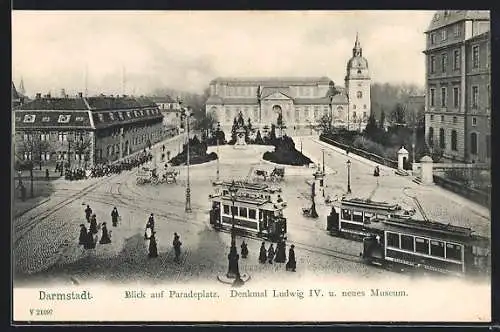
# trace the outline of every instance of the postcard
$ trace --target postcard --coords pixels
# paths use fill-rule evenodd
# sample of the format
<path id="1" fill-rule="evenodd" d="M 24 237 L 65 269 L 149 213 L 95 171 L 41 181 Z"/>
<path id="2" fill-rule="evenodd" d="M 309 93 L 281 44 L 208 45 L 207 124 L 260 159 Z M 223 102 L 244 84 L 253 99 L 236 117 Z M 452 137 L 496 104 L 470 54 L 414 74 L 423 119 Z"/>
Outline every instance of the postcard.
<path id="1" fill-rule="evenodd" d="M 12 11 L 12 233 L 13 321 L 18 324 L 48 322 L 162 322 L 166 323 L 263 322 L 487 322 L 491 320 L 491 145 L 490 132 L 491 100 L 490 13 L 486 10 L 388 11 Z"/>

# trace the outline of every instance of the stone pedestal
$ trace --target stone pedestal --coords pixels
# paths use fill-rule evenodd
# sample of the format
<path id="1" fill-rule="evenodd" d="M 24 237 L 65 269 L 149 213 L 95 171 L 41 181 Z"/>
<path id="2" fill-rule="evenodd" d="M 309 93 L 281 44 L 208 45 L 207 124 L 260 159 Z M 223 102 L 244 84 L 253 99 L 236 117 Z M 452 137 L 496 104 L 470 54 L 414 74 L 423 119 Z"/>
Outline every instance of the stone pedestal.
<path id="1" fill-rule="evenodd" d="M 421 167 L 421 180 L 422 184 L 427 185 L 431 185 L 434 183 L 433 178 L 433 162 L 432 158 L 428 156 L 424 156 L 420 161 Z"/>
<path id="2" fill-rule="evenodd" d="M 397 152 L 398 166 L 398 170 L 404 171 L 404 166 L 405 160 L 407 160 L 409 156 L 409 152 L 403 147 Z"/>

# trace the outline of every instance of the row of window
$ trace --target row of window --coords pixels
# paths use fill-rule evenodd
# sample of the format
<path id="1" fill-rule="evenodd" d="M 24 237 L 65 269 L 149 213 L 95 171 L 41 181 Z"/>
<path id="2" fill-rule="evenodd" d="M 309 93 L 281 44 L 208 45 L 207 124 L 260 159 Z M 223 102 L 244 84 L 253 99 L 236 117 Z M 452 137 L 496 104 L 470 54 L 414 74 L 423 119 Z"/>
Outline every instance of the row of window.
<path id="1" fill-rule="evenodd" d="M 478 134 L 474 132 L 470 134 L 470 153 L 474 155 L 478 155 Z M 452 129 L 450 133 L 451 151 L 458 151 L 457 146 L 457 131 Z M 440 128 L 439 133 L 439 146 L 442 150 L 446 148 L 445 135 L 445 130 L 442 128 Z M 491 144 L 490 139 L 490 135 L 485 135 L 486 153 L 486 157 L 490 159 L 490 152 L 491 154 L 490 148 Z M 431 127 L 429 127 L 428 136 L 428 142 L 430 146 L 434 146 L 434 129 Z"/>
<path id="2" fill-rule="evenodd" d="M 398 233 L 386 232 L 386 244 L 388 248 L 393 248 L 425 255 L 447 259 L 462 262 L 462 254 L 463 248 L 461 245 L 443 241 L 434 240 L 427 238 L 400 234 Z"/>
<path id="3" fill-rule="evenodd" d="M 232 212 L 230 212 L 230 206 L 228 205 L 223 205 L 223 210 L 224 214 L 228 215 L 232 215 L 234 213 L 235 218 L 237 216 L 257 220 L 257 214 L 255 209 L 252 209 L 244 207 L 234 207 Z"/>
<path id="4" fill-rule="evenodd" d="M 471 107 L 474 109 L 478 109 L 479 105 L 479 86 L 475 85 L 471 87 Z M 440 108 L 448 108 L 448 87 L 441 87 L 440 102 Z M 452 107 L 456 109 L 460 108 L 460 91 L 459 87 L 453 87 L 453 92 Z M 429 101 L 430 107 L 436 107 L 436 88 L 430 88 L 429 97 Z M 488 95 L 487 102 L 489 106 L 490 96 L 491 94 L 490 85 L 487 85 L 487 93 Z"/>
<path id="5" fill-rule="evenodd" d="M 147 115 L 147 116 L 157 114 L 159 114 L 159 110 L 154 108 L 152 109 L 139 110 L 127 111 L 112 112 L 102 113 L 97 113 L 99 121 L 101 122 L 105 122 L 107 120 L 111 121 L 115 121 L 115 119 L 124 120 L 125 120 L 125 116 L 128 119 L 132 119 L 132 112 L 135 117 L 137 117 Z"/>
<path id="6" fill-rule="evenodd" d="M 67 142 L 69 137 L 75 141 L 79 140 L 83 140 L 85 136 L 86 135 L 80 132 L 51 132 L 49 133 L 43 133 L 39 134 L 25 133 L 23 135 L 23 141 L 27 142 L 28 141 L 33 141 L 36 137 L 41 141 L 50 141 L 51 136 L 55 138 L 56 134 L 57 136 L 57 140 L 60 142 Z"/>
<path id="7" fill-rule="evenodd" d="M 371 222 L 369 221 L 376 218 L 381 219 L 382 219 L 386 217 L 385 215 L 378 214 L 376 215 L 372 213 L 356 211 L 352 211 L 348 209 L 342 209 L 341 212 L 341 219 L 347 221 L 352 221 L 362 223 L 366 223 Z"/>
<path id="8" fill-rule="evenodd" d="M 479 68 L 480 64 L 479 45 L 474 45 L 471 49 L 472 68 L 475 69 Z M 461 61 L 460 50 L 458 49 L 453 51 L 453 70 L 460 70 L 461 66 Z M 443 52 L 440 56 L 441 73 L 446 73 L 448 68 L 448 54 Z M 436 73 L 437 68 L 436 67 L 436 62 L 437 56 L 431 55 L 429 61 L 429 72 L 432 74 Z"/>
<path id="9" fill-rule="evenodd" d="M 62 160 L 68 160 L 68 154 L 66 151 L 62 152 L 51 152 L 45 151 L 47 152 L 42 152 L 40 155 L 40 159 L 43 161 L 50 161 L 51 159 Z M 76 161 L 83 160 L 85 160 L 85 154 L 82 154 L 72 153 L 70 151 L 69 155 L 72 155 Z M 28 152 L 24 152 L 23 157 L 24 160 L 33 160 L 33 153 L 30 151 L 26 151 Z"/>
<path id="10" fill-rule="evenodd" d="M 443 42 L 447 40 L 448 36 L 448 31 L 446 26 L 445 28 L 444 28 L 438 32 L 434 32 L 430 34 L 430 39 L 431 45 L 435 45 L 437 42 L 437 37 L 439 36 L 441 41 Z M 454 36 L 458 38 L 461 34 L 462 26 L 459 24 L 455 24 L 453 27 Z"/>
<path id="11" fill-rule="evenodd" d="M 26 114 L 25 116 L 24 114 L 23 122 L 26 123 L 33 123 L 36 121 L 37 115 L 35 114 Z M 70 120 L 72 116 L 70 115 L 59 115 L 58 118 L 57 122 L 60 123 L 69 123 Z M 48 116 L 44 116 L 42 117 L 41 118 L 41 122 L 50 122 L 52 117 Z M 75 117 L 75 122 L 82 122 L 84 121 L 84 117 L 80 116 Z M 21 121 L 21 117 L 17 115 L 16 120 L 16 122 Z"/>
<path id="12" fill-rule="evenodd" d="M 477 117 L 471 117 L 471 126 L 475 127 L 476 125 L 477 127 Z M 453 124 L 457 124 L 458 123 L 458 119 L 457 116 L 453 116 L 452 120 Z M 445 121 L 445 116 L 443 115 L 441 115 L 440 119 L 442 123 L 443 122 Z M 430 120 L 433 121 L 434 121 L 434 116 L 432 113 L 430 116 Z"/>

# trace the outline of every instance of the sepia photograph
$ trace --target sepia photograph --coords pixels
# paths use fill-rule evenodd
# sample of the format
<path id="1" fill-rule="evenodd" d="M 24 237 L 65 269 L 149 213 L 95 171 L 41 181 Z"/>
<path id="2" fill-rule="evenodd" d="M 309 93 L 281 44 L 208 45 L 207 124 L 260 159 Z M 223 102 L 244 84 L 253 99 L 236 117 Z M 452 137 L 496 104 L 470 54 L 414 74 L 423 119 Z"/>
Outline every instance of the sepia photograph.
<path id="1" fill-rule="evenodd" d="M 390 322 L 489 322 L 491 318 L 491 55 L 490 12 L 485 10 L 233 11 L 12 11 L 12 130 L 11 243 L 14 322 Z"/>

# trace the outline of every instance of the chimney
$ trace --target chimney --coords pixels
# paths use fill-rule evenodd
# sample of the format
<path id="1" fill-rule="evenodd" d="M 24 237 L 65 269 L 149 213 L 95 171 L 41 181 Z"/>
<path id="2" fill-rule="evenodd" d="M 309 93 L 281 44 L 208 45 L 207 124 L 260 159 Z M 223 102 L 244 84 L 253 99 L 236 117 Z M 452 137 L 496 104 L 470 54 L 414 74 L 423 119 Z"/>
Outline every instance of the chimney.
<path id="1" fill-rule="evenodd" d="M 83 93 L 82 92 L 78 92 L 78 96 L 79 98 L 83 98 Z"/>
<path id="2" fill-rule="evenodd" d="M 47 93 L 46 97 L 49 98 L 51 98 L 51 94 L 49 93 Z"/>
<path id="3" fill-rule="evenodd" d="M 36 99 L 41 99 L 41 93 L 36 93 Z"/>

